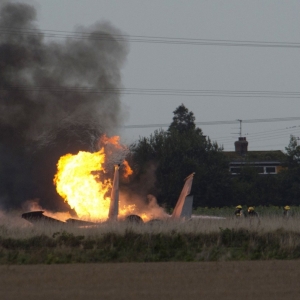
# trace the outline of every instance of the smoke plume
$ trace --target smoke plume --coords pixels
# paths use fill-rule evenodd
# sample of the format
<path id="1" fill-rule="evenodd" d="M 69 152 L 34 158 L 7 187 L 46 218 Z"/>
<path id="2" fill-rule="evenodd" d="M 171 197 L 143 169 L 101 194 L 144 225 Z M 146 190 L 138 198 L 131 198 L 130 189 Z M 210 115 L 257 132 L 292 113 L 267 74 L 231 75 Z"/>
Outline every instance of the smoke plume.
<path id="1" fill-rule="evenodd" d="M 47 38 L 47 33 L 39 30 L 36 26 L 36 12 L 33 6 L 19 3 L 7 3 L 0 6 L 0 161 L 0 206 L 6 209 L 19 207 L 28 199 L 40 199 L 40 206 L 51 209 L 62 209 L 66 208 L 56 192 L 52 182 L 59 157 L 67 153 L 76 153 L 80 150 L 92 151 L 96 148 L 99 136 L 103 133 L 113 134 L 123 120 L 119 94 L 109 92 L 121 87 L 120 70 L 124 63 L 128 52 L 128 44 L 124 41 L 115 40 L 115 36 L 123 34 L 107 22 L 98 23 L 88 28 L 82 27 L 76 28 L 77 38 L 65 37 L 56 41 Z M 106 38 L 98 38 L 100 34 Z"/>

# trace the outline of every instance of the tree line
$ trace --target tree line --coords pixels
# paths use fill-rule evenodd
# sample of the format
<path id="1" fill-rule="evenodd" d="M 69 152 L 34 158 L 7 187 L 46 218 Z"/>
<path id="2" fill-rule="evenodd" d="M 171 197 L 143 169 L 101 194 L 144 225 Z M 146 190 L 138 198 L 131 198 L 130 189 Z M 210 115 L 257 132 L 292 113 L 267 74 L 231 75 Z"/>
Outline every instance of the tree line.
<path id="1" fill-rule="evenodd" d="M 145 192 L 156 196 L 159 204 L 164 205 L 168 208 L 174 207 L 183 185 L 184 178 L 193 172 L 195 173 L 191 194 L 194 194 L 194 207 L 220 207 L 240 204 L 245 205 L 300 205 L 300 148 L 297 144 L 296 138 L 292 136 L 284 154 L 282 171 L 275 175 L 260 175 L 251 167 L 241 168 L 241 172 L 234 176 L 229 172 L 229 164 L 230 160 L 221 147 L 215 142 L 211 141 L 209 137 L 205 136 L 200 128 L 196 127 L 194 114 L 182 104 L 174 110 L 173 120 L 167 130 L 157 130 L 148 137 L 142 137 L 135 143 L 130 146 L 130 155 L 129 159 L 134 170 L 134 175 L 131 183 L 137 183 L 143 181 L 143 186 L 148 188 Z M 154 171 L 155 181 L 148 179 L 149 169 Z M 152 183 L 147 184 L 147 180 Z"/>

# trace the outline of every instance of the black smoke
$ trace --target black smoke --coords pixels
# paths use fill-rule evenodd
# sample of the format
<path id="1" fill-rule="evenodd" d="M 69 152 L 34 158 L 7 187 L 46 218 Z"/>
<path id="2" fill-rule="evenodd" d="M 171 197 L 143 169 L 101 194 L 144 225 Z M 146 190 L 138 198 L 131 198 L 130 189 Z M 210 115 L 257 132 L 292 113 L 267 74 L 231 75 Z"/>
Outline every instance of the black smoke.
<path id="1" fill-rule="evenodd" d="M 64 36 L 56 40 L 49 38 L 47 32 L 40 31 L 36 25 L 36 12 L 34 6 L 18 3 L 7 3 L 0 6 L 0 172 L 0 207 L 5 209 L 18 208 L 27 200 L 40 198 L 40 205 L 49 209 L 66 209 L 66 205 L 57 194 L 53 185 L 53 179 L 59 157 L 67 153 L 76 153 L 80 150 L 94 151 L 101 133 L 113 134 L 123 120 L 119 94 L 109 92 L 121 87 L 120 70 L 124 63 L 128 52 L 128 45 L 124 40 L 120 41 L 116 37 L 122 33 L 107 22 L 98 23 L 88 28 L 80 27 L 76 28 L 76 38 Z"/>

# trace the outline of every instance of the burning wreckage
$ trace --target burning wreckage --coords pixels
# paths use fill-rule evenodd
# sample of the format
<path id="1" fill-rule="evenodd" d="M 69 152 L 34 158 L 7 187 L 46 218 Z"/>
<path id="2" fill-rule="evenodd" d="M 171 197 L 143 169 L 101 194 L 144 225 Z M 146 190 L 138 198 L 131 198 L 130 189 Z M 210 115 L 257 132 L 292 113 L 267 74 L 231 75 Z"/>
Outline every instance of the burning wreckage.
<path id="1" fill-rule="evenodd" d="M 184 219 L 190 219 L 192 215 L 193 196 L 189 196 L 190 189 L 192 184 L 194 174 L 190 174 L 186 179 L 185 183 L 178 200 L 172 215 L 169 215 L 164 219 L 171 218 L 175 220 Z M 100 224 L 103 222 L 93 222 L 72 218 L 67 219 L 66 221 L 62 221 L 58 219 L 45 215 L 43 209 L 38 211 L 34 211 L 23 213 L 21 217 L 32 223 L 36 223 L 42 221 L 46 222 L 61 223 L 72 224 L 76 226 L 87 226 Z M 110 206 L 107 221 L 118 221 L 119 211 L 119 190 L 118 186 L 119 168 L 118 164 L 115 168 L 114 183 L 112 188 L 111 195 Z M 144 223 L 143 219 L 139 215 L 132 214 L 125 216 L 124 220 L 139 223 Z M 148 222 L 154 221 L 159 219 L 153 219 Z"/>
<path id="2" fill-rule="evenodd" d="M 120 172 L 122 180 L 132 172 L 125 158 L 124 147 L 118 144 L 118 137 L 107 138 L 104 134 L 98 142 L 98 137 L 105 132 L 114 132 L 123 122 L 126 114 L 123 110 L 120 99 L 121 71 L 129 51 L 129 44 L 126 38 L 119 39 L 115 37 L 125 36 L 123 32 L 107 22 L 98 22 L 89 26 L 80 26 L 75 29 L 79 37 L 54 40 L 46 39 L 47 35 L 36 27 L 37 11 L 29 4 L 4 2 L 0 6 L 0 25 L 7 29 L 0 37 L 0 66 L 0 82 L 1 90 L 0 105 L 3 112 L 0 116 L 0 147 L 1 175 L 0 206 L 5 209 L 18 209 L 27 203 L 29 199 L 41 199 L 41 205 L 55 211 L 76 211 L 76 220 L 68 213 L 52 213 L 40 207 L 30 208 L 21 216 L 32 223 L 42 220 L 64 224 L 96 224 L 109 220 L 139 220 L 145 222 L 155 219 L 168 219 L 169 217 L 152 196 L 146 205 L 143 199 L 146 195 L 135 194 L 133 190 L 126 193 L 119 189 L 119 166 L 113 175 L 114 165 L 123 162 Z M 191 215 L 192 197 L 188 196 L 192 183 L 193 175 L 187 179 L 171 218 L 178 219 L 184 214 L 186 218 Z M 57 172 L 54 179 L 56 190 L 52 184 L 57 162 Z M 97 35 L 105 36 L 105 39 L 96 39 Z M 23 30 L 13 30 L 12 26 Z"/>
<path id="3" fill-rule="evenodd" d="M 156 209 L 159 209 L 159 214 L 154 214 L 150 211 L 141 213 L 140 215 L 135 213 L 136 209 L 135 204 L 126 204 L 126 202 L 120 200 L 119 190 L 120 164 L 114 165 L 114 171 L 113 180 L 101 178 L 105 171 L 106 156 L 116 154 L 117 150 L 124 150 L 124 146 L 118 144 L 119 137 L 110 137 L 102 136 L 102 143 L 104 139 L 106 146 L 97 152 L 93 153 L 81 151 L 76 155 L 68 154 L 60 158 L 57 165 L 58 170 L 54 180 L 58 194 L 76 211 L 78 218 L 57 218 L 57 215 L 53 214 L 41 209 L 28 212 L 22 214 L 22 218 L 32 223 L 38 223 L 43 222 L 61 224 L 67 224 L 77 226 L 95 226 L 107 222 L 124 220 L 139 223 L 150 222 L 156 220 L 171 220 L 190 219 L 192 215 L 193 196 L 188 195 L 190 194 L 194 173 L 190 174 L 186 179 L 182 190 L 172 214 L 168 215 L 155 203 Z M 125 159 L 122 164 L 123 176 L 127 177 L 132 174 L 132 170 Z M 105 196 L 110 190 L 110 197 Z"/>

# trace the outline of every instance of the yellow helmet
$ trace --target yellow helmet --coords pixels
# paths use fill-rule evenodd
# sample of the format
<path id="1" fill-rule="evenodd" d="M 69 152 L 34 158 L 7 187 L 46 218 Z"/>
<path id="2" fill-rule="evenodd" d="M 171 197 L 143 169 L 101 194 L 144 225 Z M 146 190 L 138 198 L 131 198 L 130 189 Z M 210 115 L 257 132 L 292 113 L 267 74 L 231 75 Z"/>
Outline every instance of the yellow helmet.
<path id="1" fill-rule="evenodd" d="M 284 210 L 290 210 L 290 206 L 286 206 L 285 205 Z"/>
<path id="2" fill-rule="evenodd" d="M 254 211 L 254 207 L 250 207 L 249 206 L 248 211 Z"/>
<path id="3" fill-rule="evenodd" d="M 242 209 L 242 207 L 243 206 L 240 205 L 236 206 L 236 209 Z"/>

